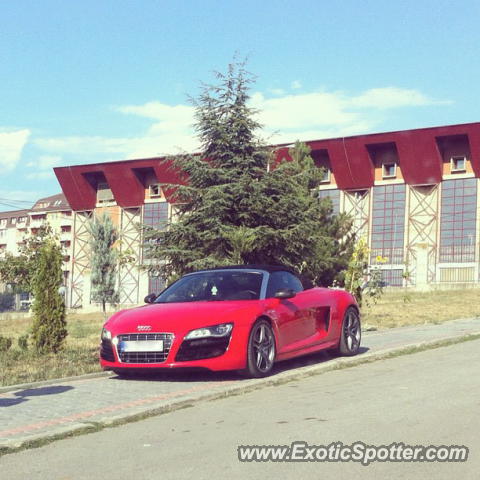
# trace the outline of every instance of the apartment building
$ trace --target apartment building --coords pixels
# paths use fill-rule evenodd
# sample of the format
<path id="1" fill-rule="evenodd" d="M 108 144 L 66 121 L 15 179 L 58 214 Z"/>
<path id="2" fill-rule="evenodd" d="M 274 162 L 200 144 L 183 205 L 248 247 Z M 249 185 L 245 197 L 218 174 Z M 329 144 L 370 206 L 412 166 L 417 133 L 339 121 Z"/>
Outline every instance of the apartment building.
<path id="1" fill-rule="evenodd" d="M 51 227 L 53 233 L 60 243 L 65 256 L 63 265 L 62 265 L 64 284 L 66 288 L 70 283 L 71 261 L 72 254 L 71 249 L 73 232 L 72 231 L 72 211 L 64 195 L 61 193 L 55 195 L 39 199 L 34 204 L 31 209 L 16 210 L 4 212 L 0 212 L 0 258 L 3 258 L 7 252 L 13 255 L 17 255 L 21 245 L 29 235 L 36 233 L 40 227 L 48 225 Z M 69 299 L 67 295 L 67 305 L 69 305 Z"/>

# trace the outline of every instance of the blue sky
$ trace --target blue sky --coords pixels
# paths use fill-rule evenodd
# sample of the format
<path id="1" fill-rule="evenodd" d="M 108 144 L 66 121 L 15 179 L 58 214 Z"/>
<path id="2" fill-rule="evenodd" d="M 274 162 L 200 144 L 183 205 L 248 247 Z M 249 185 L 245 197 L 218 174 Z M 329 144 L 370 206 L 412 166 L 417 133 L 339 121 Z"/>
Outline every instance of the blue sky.
<path id="1" fill-rule="evenodd" d="M 51 168 L 56 166 L 144 157 L 198 148 L 191 127 L 193 114 L 186 95 L 197 95 L 200 81 L 213 81 L 212 70 L 224 70 L 235 54 L 249 57 L 248 69 L 258 77 L 252 91 L 252 104 L 262 110 L 258 118 L 264 125 L 263 136 L 273 142 L 315 139 L 336 136 L 480 121 L 480 64 L 478 60 L 480 1 L 384 1 L 230 0 L 139 1 L 113 0 L 18 0 L 14 2 L 2 1 L 0 10 L 0 210 L 6 210 L 61 191 Z"/>

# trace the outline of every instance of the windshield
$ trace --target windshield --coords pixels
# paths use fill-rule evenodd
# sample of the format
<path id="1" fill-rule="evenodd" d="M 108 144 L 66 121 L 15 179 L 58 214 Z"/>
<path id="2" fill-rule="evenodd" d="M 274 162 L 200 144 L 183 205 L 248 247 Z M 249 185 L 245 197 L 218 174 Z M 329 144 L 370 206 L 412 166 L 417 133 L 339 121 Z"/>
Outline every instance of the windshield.
<path id="1" fill-rule="evenodd" d="M 248 300 L 256 300 L 260 298 L 260 293 L 263 277 L 262 272 L 254 272 L 236 271 L 231 270 L 229 271 L 213 271 L 203 272 L 185 276 L 163 291 L 155 301 L 155 303 L 175 303 L 205 301 Z"/>

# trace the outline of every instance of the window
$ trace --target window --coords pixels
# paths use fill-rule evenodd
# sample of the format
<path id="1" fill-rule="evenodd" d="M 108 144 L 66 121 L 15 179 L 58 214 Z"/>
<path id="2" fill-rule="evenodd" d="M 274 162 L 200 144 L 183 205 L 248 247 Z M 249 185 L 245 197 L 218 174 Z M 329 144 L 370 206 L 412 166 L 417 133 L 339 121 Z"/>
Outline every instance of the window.
<path id="1" fill-rule="evenodd" d="M 330 183 L 331 179 L 331 171 L 328 167 L 324 166 L 326 167 L 322 167 L 323 175 L 320 181 L 322 183 Z"/>
<path id="2" fill-rule="evenodd" d="M 7 231 L 5 230 L 0 230 L 0 239 L 4 239 L 6 236 Z"/>
<path id="3" fill-rule="evenodd" d="M 0 228 L 2 228 L 6 227 L 7 223 L 7 219 L 5 218 L 1 219 L 0 220 Z"/>
<path id="4" fill-rule="evenodd" d="M 336 189 L 331 189 L 333 190 L 322 190 L 318 191 L 318 198 L 321 199 L 329 198 L 332 202 L 333 214 L 337 215 L 339 214 L 340 206 L 340 190 Z"/>
<path id="5" fill-rule="evenodd" d="M 373 193 L 372 224 L 371 247 L 371 263 L 376 263 L 377 256 L 387 258 L 387 263 L 392 264 L 399 264 L 403 263 L 403 252 L 405 221 L 405 208 L 406 188 L 404 184 L 401 185 L 392 185 L 374 186 Z"/>
<path id="6" fill-rule="evenodd" d="M 16 217 L 12 217 L 11 220 L 12 225 L 15 225 L 17 221 L 17 218 Z"/>
<path id="7" fill-rule="evenodd" d="M 168 288 L 156 299 L 156 303 L 169 303 L 203 301 L 253 300 L 259 299 L 263 276 L 261 272 L 249 272 L 238 270 L 213 270 L 215 271 L 200 272 L 182 277 L 179 281 L 174 283 Z"/>
<path id="8" fill-rule="evenodd" d="M 403 282 L 403 270 L 401 269 L 390 269 L 388 270 L 382 270 L 381 273 L 381 278 L 384 283 L 385 281 L 385 286 L 402 286 Z"/>
<path id="9" fill-rule="evenodd" d="M 466 170 L 466 158 L 463 156 L 459 156 L 455 157 L 451 157 L 451 171 L 452 173 L 457 172 L 465 172 Z"/>
<path id="10" fill-rule="evenodd" d="M 395 178 L 396 176 L 396 163 L 384 163 L 382 166 L 382 174 L 383 178 Z"/>
<path id="11" fill-rule="evenodd" d="M 160 202 L 158 203 L 148 203 L 144 205 L 144 217 L 143 222 L 144 224 L 157 229 L 163 229 L 167 226 L 168 220 L 168 202 Z"/>
<path id="12" fill-rule="evenodd" d="M 447 180 L 442 183 L 441 214 L 440 221 L 440 262 L 475 262 L 476 225 L 477 195 L 476 178 L 469 178 L 467 179 L 457 179 Z"/>
<path id="13" fill-rule="evenodd" d="M 161 184 L 151 184 L 149 187 L 149 196 L 150 198 L 161 197 L 162 195 L 162 191 L 160 185 Z"/>
<path id="14" fill-rule="evenodd" d="M 19 222 L 17 223 L 25 223 L 26 221 L 26 217 L 24 216 L 22 217 L 18 217 L 17 221 Z"/>
<path id="15" fill-rule="evenodd" d="M 152 275 L 149 275 L 149 283 L 148 292 L 158 294 L 164 290 L 166 285 L 162 277 L 154 275 L 150 274 Z"/>
<path id="16" fill-rule="evenodd" d="M 107 202 L 111 202 L 115 199 L 114 198 L 113 194 L 107 183 L 98 183 L 97 188 L 97 202 L 102 203 Z"/>
<path id="17" fill-rule="evenodd" d="M 269 277 L 268 285 L 267 287 L 266 298 L 270 298 L 274 297 L 275 293 L 281 289 L 292 289 L 297 293 L 303 291 L 303 287 L 301 283 L 296 276 L 288 272 L 284 271 L 280 271 L 276 272 L 272 272 Z"/>

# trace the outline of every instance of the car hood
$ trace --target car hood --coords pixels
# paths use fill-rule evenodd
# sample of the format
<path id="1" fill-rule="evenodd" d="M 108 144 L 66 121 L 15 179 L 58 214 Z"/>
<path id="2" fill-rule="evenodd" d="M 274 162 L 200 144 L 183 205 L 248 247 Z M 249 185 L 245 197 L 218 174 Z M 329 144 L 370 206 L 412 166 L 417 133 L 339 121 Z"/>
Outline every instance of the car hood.
<path id="1" fill-rule="evenodd" d="M 217 302 L 199 302 L 154 304 L 121 311 L 113 315 L 104 326 L 111 331 L 113 335 L 138 332 L 137 325 L 150 326 L 150 332 L 168 332 L 185 331 L 206 326 L 235 321 L 240 319 L 245 320 L 255 317 L 261 308 L 260 301 L 221 301 Z"/>

